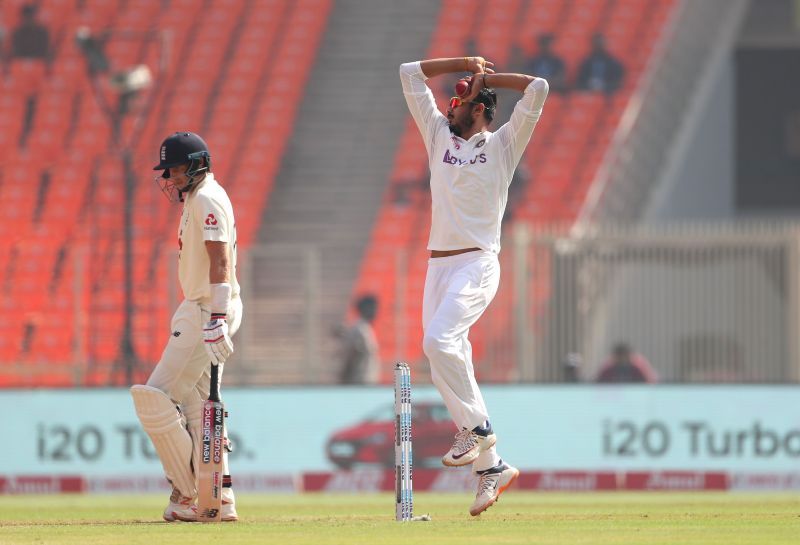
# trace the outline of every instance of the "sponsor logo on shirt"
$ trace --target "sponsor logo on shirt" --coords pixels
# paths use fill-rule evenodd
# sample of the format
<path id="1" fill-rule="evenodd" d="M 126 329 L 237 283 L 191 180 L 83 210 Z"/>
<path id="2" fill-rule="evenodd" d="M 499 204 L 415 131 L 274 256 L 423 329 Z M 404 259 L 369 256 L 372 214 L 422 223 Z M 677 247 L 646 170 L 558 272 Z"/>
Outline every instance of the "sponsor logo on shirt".
<path id="1" fill-rule="evenodd" d="M 470 160 L 466 160 L 460 159 L 450 154 L 447 149 L 443 158 L 443 162 L 453 165 L 461 165 L 481 163 L 487 163 L 487 158 L 485 153 L 480 153 Z"/>
<path id="2" fill-rule="evenodd" d="M 216 225 L 217 225 L 218 222 L 213 213 L 209 213 L 206 219 L 205 220 L 205 224 L 209 226 Z"/>

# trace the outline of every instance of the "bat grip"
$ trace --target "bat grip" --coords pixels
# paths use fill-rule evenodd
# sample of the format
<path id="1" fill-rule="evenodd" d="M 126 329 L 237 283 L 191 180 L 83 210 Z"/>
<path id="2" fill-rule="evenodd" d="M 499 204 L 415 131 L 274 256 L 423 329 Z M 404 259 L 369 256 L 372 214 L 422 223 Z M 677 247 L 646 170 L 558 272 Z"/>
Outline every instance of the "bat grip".
<path id="1" fill-rule="evenodd" d="M 210 384 L 209 401 L 220 402 L 219 374 L 219 366 L 211 362 L 210 379 Z"/>

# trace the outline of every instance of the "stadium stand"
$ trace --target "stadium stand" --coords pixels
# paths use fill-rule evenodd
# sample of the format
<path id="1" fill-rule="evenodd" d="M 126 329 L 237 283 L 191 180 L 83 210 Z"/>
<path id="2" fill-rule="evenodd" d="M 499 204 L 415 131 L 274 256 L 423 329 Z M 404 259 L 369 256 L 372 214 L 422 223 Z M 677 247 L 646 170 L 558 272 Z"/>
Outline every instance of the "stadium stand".
<path id="1" fill-rule="evenodd" d="M 0 283 L 13 288 L 0 309 L 0 380 L 1 384 L 98 385 L 123 383 L 126 378 L 121 350 L 125 319 L 125 176 L 134 173 L 130 225 L 132 235 L 130 280 L 137 295 L 131 316 L 132 342 L 138 360 L 150 363 L 158 358 L 171 311 L 169 293 L 175 293 L 173 254 L 176 210 L 149 183 L 154 145 L 176 126 L 205 134 L 215 155 L 214 170 L 228 188 L 237 211 L 240 248 L 255 243 L 315 58 L 333 5 L 330 0 L 163 0 L 55 0 L 41 3 L 38 17 L 50 30 L 54 54 L 51 65 L 38 61 L 9 60 L 0 79 L 0 141 L 5 168 L 0 173 L 0 197 L 6 205 L 5 218 L 15 224 L 14 238 L 0 248 Z M 576 92 L 551 96 L 522 166 L 528 174 L 518 181 L 505 232 L 521 221 L 537 224 L 573 221 L 576 215 L 675 1 L 585 0 L 580 2 L 500 0 L 480 18 L 478 0 L 443 0 L 428 50 L 428 56 L 459 56 L 469 47 L 512 69 L 521 69 L 521 57 L 534 53 L 538 33 L 556 32 L 555 51 L 567 61 L 570 84 L 595 32 L 600 31 L 627 71 L 622 89 L 610 97 Z M 410 117 L 397 146 L 390 177 L 352 292 L 376 292 L 383 308 L 376 324 L 383 359 L 422 360 L 420 321 L 430 209 L 424 148 Z M 145 63 L 158 83 L 140 94 L 131 111 L 115 129 L 109 121 L 109 111 L 117 107 L 117 95 L 105 79 L 92 81 L 74 35 L 83 26 L 97 37 L 108 31 L 105 47 L 111 72 Z M 512 301 L 502 287 L 489 313 L 471 334 L 476 361 L 509 349 L 503 328 Z M 0 7 L 3 25 L 13 29 L 25 0 L 8 0 Z M 508 380 L 511 370 L 489 366 L 475 370 L 482 380 Z M 547 302 L 540 278 L 531 287 L 534 308 Z M 62 373 L 57 366 L 78 359 L 82 364 Z M 443 86 L 433 90 L 441 104 L 449 95 Z M 123 157 L 119 142 L 131 153 Z"/>
<path id="2" fill-rule="evenodd" d="M 125 180 L 131 175 L 131 281 L 136 296 L 131 317 L 135 357 L 150 366 L 159 356 L 172 309 L 168 307 L 173 278 L 176 211 L 149 181 L 155 150 L 165 135 L 176 128 L 199 131 L 206 136 L 215 158 L 214 170 L 229 188 L 236 209 L 240 247 L 253 242 L 277 169 L 331 6 L 330 0 L 164 0 L 54 0 L 41 3 L 38 18 L 49 28 L 55 52 L 51 68 L 38 61 L 8 60 L 0 85 L 0 139 L 4 161 L 0 189 L 6 220 L 15 222 L 15 238 L 0 247 L 0 282 L 7 287 L 0 327 L 0 383 L 7 386 L 46 385 L 50 386 L 123 384 L 127 379 L 120 351 L 125 321 Z M 145 63 L 157 82 L 141 94 L 115 131 L 109 112 L 117 108 L 117 96 L 106 78 L 91 80 L 75 35 L 81 26 L 103 40 L 112 73 Z M 10 29 L 16 24 L 23 0 L 3 1 L 1 19 Z M 78 359 L 81 364 L 66 373 L 57 366 Z M 141 380 L 147 371 L 138 369 L 134 378 Z"/>

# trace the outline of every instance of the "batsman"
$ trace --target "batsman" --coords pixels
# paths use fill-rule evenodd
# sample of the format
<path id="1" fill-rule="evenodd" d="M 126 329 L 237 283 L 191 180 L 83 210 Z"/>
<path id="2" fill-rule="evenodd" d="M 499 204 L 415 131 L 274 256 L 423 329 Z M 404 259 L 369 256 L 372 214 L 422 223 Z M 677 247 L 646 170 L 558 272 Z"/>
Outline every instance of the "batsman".
<path id="1" fill-rule="evenodd" d="M 211 169 L 211 156 L 205 141 L 192 132 L 176 132 L 164 140 L 160 148 L 160 161 L 153 169 L 163 171 L 155 180 L 171 201 L 184 203 L 178 233 L 178 276 L 184 298 L 172 318 L 170 336 L 162 355 L 145 385 L 134 385 L 131 389 L 135 410 L 158 455 L 173 490 L 163 516 L 166 521 L 196 521 L 198 486 L 196 475 L 202 445 L 201 432 L 201 409 L 209 394 L 211 362 L 218 365 L 220 377 L 225 362 L 233 352 L 232 337 L 241 323 L 242 305 L 236 274 L 236 232 L 233 208 L 226 192 L 215 179 Z M 223 469 L 221 521 L 238 520 L 227 457 L 229 443 L 226 436 L 223 458 Z"/>

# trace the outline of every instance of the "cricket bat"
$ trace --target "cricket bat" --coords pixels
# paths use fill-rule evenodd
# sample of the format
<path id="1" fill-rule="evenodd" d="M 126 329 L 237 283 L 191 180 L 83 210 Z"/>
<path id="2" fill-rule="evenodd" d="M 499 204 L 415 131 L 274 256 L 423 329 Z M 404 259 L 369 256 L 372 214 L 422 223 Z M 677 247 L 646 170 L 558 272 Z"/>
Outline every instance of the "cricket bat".
<path id="1" fill-rule="evenodd" d="M 211 367 L 210 390 L 208 400 L 204 402 L 202 416 L 202 447 L 197 475 L 198 497 L 197 521 L 202 522 L 221 522 L 221 516 L 223 469 L 224 427 L 224 407 L 220 398 L 219 377 L 219 367 L 212 363 Z"/>

